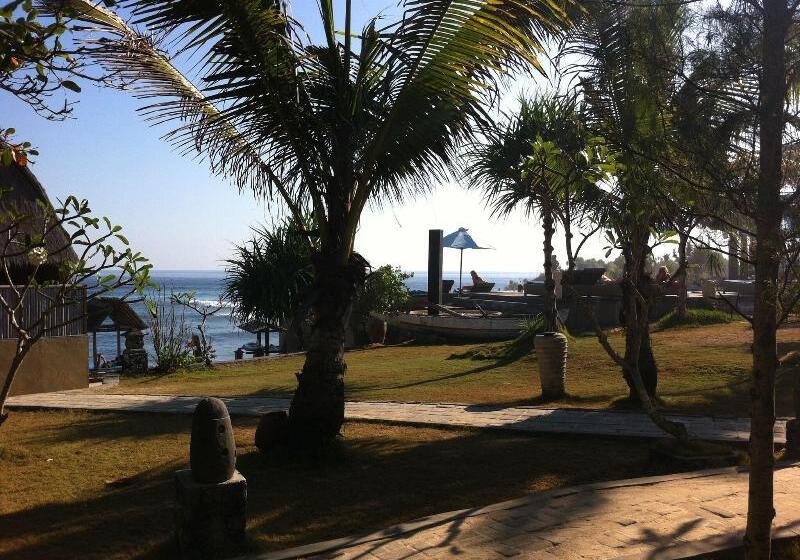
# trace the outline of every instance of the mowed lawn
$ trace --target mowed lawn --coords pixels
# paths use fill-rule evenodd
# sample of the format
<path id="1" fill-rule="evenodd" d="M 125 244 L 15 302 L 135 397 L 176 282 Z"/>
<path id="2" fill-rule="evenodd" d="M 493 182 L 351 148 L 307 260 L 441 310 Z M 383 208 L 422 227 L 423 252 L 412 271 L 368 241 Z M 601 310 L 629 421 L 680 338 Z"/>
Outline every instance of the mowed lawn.
<path id="1" fill-rule="evenodd" d="M 511 360 L 488 358 L 500 345 L 449 345 L 377 347 L 347 352 L 348 371 L 345 379 L 348 399 L 536 405 L 542 405 L 535 354 Z M 665 409 L 690 413 L 741 416 L 747 416 L 752 332 L 746 323 L 739 322 L 715 326 L 674 329 L 653 334 L 654 351 L 660 369 L 659 394 Z M 290 396 L 296 384 L 295 375 L 302 365 L 302 355 L 282 358 L 251 360 L 217 366 L 214 370 L 187 372 L 125 380 L 113 391 L 127 393 L 206 395 L 255 395 Z M 546 406 L 604 408 L 613 406 L 628 392 L 619 370 L 592 336 L 570 339 L 567 379 L 569 397 Z M 791 378 L 796 366 L 781 368 L 778 393 L 778 415 L 792 415 Z M 800 328 L 790 327 L 779 330 L 779 350 L 782 355 L 800 348 Z M 620 349 L 624 340 L 621 333 L 611 335 L 612 343 Z"/>
<path id="2" fill-rule="evenodd" d="M 591 437 L 544 436 L 461 429 L 441 429 L 346 422 L 341 439 L 331 449 L 315 456 L 291 456 L 284 452 L 264 457 L 254 448 L 255 419 L 239 418 L 234 419 L 239 469 L 248 481 L 247 548 L 229 555 L 279 549 L 377 530 L 426 515 L 489 504 L 552 488 L 588 482 L 667 473 L 678 467 L 649 459 L 649 442 Z M 191 417 L 171 415 L 12 411 L 0 432 L 0 557 L 5 560 L 116 559 L 177 558 L 173 536 L 174 470 L 187 467 Z"/>

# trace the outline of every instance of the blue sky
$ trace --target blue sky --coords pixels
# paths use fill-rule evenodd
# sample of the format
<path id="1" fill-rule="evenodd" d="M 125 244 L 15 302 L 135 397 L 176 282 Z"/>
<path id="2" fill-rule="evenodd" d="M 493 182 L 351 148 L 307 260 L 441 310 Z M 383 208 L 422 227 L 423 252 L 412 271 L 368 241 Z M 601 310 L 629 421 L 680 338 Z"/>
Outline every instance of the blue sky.
<path id="1" fill-rule="evenodd" d="M 28 106 L 0 91 L 0 127 L 16 127 L 18 139 L 31 141 L 41 152 L 32 168 L 54 199 L 72 194 L 89 200 L 96 215 L 106 215 L 122 226 L 131 243 L 161 269 L 221 269 L 234 244 L 248 239 L 251 226 L 271 220 L 266 204 L 246 192 L 241 194 L 223 179 L 211 175 L 206 165 L 177 154 L 160 136 L 169 129 L 149 127 L 135 111 L 140 103 L 124 92 L 102 89 L 84 83 L 71 120 L 51 122 L 33 113 Z M 388 207 L 379 211 L 367 210 L 362 220 L 356 247 L 373 265 L 394 264 L 413 271 L 426 268 L 427 229 L 440 228 L 447 233 L 461 226 L 469 227 L 481 243 L 497 248 L 492 251 L 475 251 L 465 257 L 465 267 L 488 271 L 528 272 L 541 270 L 541 235 L 539 224 L 518 214 L 499 221 L 491 218 L 478 193 L 454 185 L 436 185 L 433 194 L 398 207 Z M 354 0 L 354 18 L 358 23 L 392 3 L 381 0 Z M 293 1 L 292 16 L 305 23 L 319 21 L 315 1 Z M 446 253 L 445 269 L 458 270 L 458 251 Z M 529 89 L 537 85 L 527 79 L 517 84 Z M 590 247 L 593 254 L 600 254 L 600 241 Z M 315 35 L 317 28 L 309 25 L 309 31 Z"/>

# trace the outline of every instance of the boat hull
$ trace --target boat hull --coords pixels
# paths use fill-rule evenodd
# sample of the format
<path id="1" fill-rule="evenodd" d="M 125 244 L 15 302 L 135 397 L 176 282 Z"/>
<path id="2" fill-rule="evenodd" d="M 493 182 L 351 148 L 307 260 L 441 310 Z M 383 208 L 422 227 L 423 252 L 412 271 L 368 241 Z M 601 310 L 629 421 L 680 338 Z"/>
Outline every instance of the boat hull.
<path id="1" fill-rule="evenodd" d="M 416 334 L 435 335 L 447 338 L 468 341 L 487 341 L 510 340 L 520 335 L 525 319 L 521 318 L 491 317 L 474 317 L 466 318 L 442 315 L 408 314 L 399 314 L 384 317 L 390 327 Z"/>

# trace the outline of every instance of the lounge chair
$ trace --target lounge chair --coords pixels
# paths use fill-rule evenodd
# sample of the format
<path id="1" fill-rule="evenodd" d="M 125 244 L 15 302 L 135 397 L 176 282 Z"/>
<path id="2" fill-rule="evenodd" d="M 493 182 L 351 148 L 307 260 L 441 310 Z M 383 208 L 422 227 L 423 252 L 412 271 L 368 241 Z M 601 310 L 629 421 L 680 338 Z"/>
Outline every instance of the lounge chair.
<path id="1" fill-rule="evenodd" d="M 464 286 L 464 291 L 469 291 L 473 293 L 486 293 L 491 292 L 496 283 L 487 282 L 483 282 L 485 283 L 478 284 L 471 286 Z"/>

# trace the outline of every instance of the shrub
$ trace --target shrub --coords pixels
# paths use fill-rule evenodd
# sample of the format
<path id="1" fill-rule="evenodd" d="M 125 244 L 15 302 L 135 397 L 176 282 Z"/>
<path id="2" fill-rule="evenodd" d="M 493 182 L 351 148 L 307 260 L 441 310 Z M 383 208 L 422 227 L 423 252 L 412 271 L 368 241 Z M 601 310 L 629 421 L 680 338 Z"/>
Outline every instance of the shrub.
<path id="1" fill-rule="evenodd" d="M 167 295 L 166 291 L 160 290 L 155 295 L 144 298 L 147 309 L 149 326 L 152 337 L 156 370 L 162 373 L 168 373 L 190 365 L 195 361 L 190 350 L 189 345 L 191 330 L 185 319 L 184 309 L 173 304 L 173 294 Z"/>
<path id="2" fill-rule="evenodd" d="M 386 314 L 400 311 L 408 302 L 410 297 L 408 289 L 405 284 L 406 280 L 414 275 L 403 271 L 398 267 L 385 265 L 376 269 L 368 275 L 363 285 L 359 290 L 354 301 L 351 322 L 357 341 L 363 343 L 367 341 L 366 326 L 370 313 Z"/>

